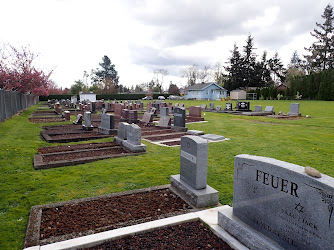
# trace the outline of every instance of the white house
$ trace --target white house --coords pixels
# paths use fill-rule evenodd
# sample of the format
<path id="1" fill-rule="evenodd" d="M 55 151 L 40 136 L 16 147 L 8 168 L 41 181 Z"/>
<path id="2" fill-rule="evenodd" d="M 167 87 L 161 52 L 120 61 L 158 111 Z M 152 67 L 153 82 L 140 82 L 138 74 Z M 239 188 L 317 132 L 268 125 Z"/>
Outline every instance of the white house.
<path id="1" fill-rule="evenodd" d="M 206 99 L 213 100 L 220 99 L 224 97 L 225 99 L 227 96 L 227 90 L 220 86 L 214 82 L 206 83 L 202 82 L 204 83 L 195 84 L 186 88 L 184 98 L 187 99 Z"/>
<path id="2" fill-rule="evenodd" d="M 92 102 L 96 102 L 96 94 L 92 93 L 94 92 L 87 93 L 81 92 L 79 93 L 80 101 L 84 101 L 84 100 Z"/>
<path id="3" fill-rule="evenodd" d="M 230 92 L 230 96 L 232 100 L 246 100 L 246 91 L 244 90 L 234 90 Z"/>

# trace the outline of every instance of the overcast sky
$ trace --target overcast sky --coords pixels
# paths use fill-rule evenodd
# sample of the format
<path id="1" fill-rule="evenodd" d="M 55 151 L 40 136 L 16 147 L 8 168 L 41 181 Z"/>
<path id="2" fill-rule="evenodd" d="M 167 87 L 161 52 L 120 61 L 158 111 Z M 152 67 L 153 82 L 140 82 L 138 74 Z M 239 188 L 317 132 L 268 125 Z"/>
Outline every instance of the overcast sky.
<path id="1" fill-rule="evenodd" d="M 170 81 L 180 86 L 185 85 L 185 80 L 179 77 L 181 68 L 194 64 L 201 66 L 209 65 L 213 66 L 216 62 L 226 62 L 235 41 L 241 49 L 249 33 L 254 37 L 255 52 L 260 57 L 264 50 L 267 50 L 270 57 L 277 51 L 284 64 L 288 64 L 292 54 L 296 49 L 300 55 L 306 54 L 304 47 L 310 46 L 313 40 L 310 32 L 316 27 L 315 22 L 323 23 L 321 16 L 329 0 L 236 0 L 232 1 L 220 0 L 98 0 L 91 1 L 79 0 L 0 0 L 1 15 L 0 42 L 10 43 L 16 46 L 29 45 L 31 50 L 40 53 L 37 66 L 46 70 L 54 70 L 52 78 L 60 88 L 70 87 L 75 80 L 82 79 L 84 72 L 98 67 L 104 55 L 108 56 L 115 65 L 120 77 L 120 83 L 129 86 L 151 81 L 155 69 L 163 68 L 169 71 L 169 76 L 164 78 L 164 88 L 168 86 Z"/>

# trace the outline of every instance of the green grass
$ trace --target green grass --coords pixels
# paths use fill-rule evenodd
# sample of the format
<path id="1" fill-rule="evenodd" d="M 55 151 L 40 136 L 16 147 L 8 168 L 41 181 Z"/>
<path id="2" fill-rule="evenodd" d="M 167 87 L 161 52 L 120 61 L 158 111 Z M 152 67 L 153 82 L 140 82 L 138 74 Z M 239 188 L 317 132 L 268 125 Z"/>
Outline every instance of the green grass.
<path id="1" fill-rule="evenodd" d="M 154 145 L 143 141 L 147 146 L 147 154 L 137 156 L 103 160 L 85 164 L 67 167 L 44 170 L 33 170 L 33 157 L 37 152 L 38 147 L 51 145 L 40 138 L 40 127 L 47 124 L 36 124 L 28 122 L 28 117 L 37 107 L 37 105 L 23 112 L 20 116 L 16 116 L 0 124 L 0 249 L 22 249 L 31 206 L 127 190 L 166 184 L 170 183 L 170 175 L 179 173 L 180 147 L 169 148 Z M 205 112 L 205 119 L 209 122 L 188 125 L 189 129 L 203 130 L 207 133 L 223 135 L 232 140 L 209 144 L 208 163 L 208 184 L 219 191 L 221 204 L 232 204 L 233 188 L 233 172 L 234 156 L 240 154 L 249 154 L 270 157 L 304 166 L 311 166 L 328 175 L 334 177 L 333 161 L 334 147 L 334 102 L 312 101 L 299 101 L 302 115 L 309 115 L 313 118 L 296 120 L 280 120 L 261 117 L 248 117 Z M 288 112 L 291 101 L 251 101 L 251 109 L 256 105 L 273 106 L 276 112 L 281 111 Z M 179 100 L 172 103 L 184 103 L 187 107 L 205 103 L 209 105 L 210 101 L 183 101 Z M 225 102 L 215 101 L 215 105 L 220 105 L 224 108 Z M 109 138 L 95 141 L 107 141 L 112 140 Z M 54 125 L 67 123 L 52 123 Z"/>

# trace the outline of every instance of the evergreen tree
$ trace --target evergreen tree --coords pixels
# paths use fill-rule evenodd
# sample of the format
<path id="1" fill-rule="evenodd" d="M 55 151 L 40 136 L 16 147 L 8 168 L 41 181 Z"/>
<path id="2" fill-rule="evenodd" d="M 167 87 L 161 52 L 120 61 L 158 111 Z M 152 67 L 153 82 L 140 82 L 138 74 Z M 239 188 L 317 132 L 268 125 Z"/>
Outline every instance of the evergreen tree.
<path id="1" fill-rule="evenodd" d="M 232 54 L 228 62 L 229 66 L 226 66 L 225 69 L 228 73 L 226 76 L 227 78 L 225 86 L 226 89 L 230 91 L 243 86 L 242 84 L 243 82 L 243 73 L 242 75 L 243 66 L 242 68 L 243 62 L 242 57 L 240 53 L 236 43 L 235 42 L 234 47 L 234 48 L 231 52 Z"/>
<path id="2" fill-rule="evenodd" d="M 323 24 L 317 23 L 316 22 L 316 26 L 320 29 L 314 29 L 314 33 L 311 32 L 311 35 L 317 39 L 310 47 L 305 49 L 311 53 L 311 55 L 306 55 L 305 57 L 307 61 L 310 66 L 312 71 L 319 71 L 327 69 L 334 69 L 334 19 L 333 8 L 329 3 L 325 9 L 323 14 L 321 17 L 325 20 Z"/>
<path id="3" fill-rule="evenodd" d="M 278 55 L 278 53 L 277 51 L 273 57 L 274 58 L 269 59 L 269 65 L 271 72 L 272 77 L 273 75 L 273 81 L 278 84 L 281 83 L 283 83 L 285 80 L 286 69 L 285 69 L 283 64 L 281 61 L 281 60 Z"/>
<path id="4" fill-rule="evenodd" d="M 116 90 L 119 88 L 119 78 L 118 73 L 115 69 L 115 65 L 111 63 L 109 57 L 105 55 L 102 59 L 102 62 L 100 63 L 99 64 L 102 69 L 96 69 L 95 73 L 96 77 L 92 79 L 94 82 L 99 81 L 96 79 L 101 79 L 104 84 L 103 88 L 107 88 L 109 90 L 113 89 Z"/>
<path id="5" fill-rule="evenodd" d="M 249 35 L 248 36 L 245 47 L 244 45 L 243 47 L 243 51 L 244 53 L 242 67 L 243 79 L 243 83 L 242 85 L 246 87 L 246 89 L 250 86 L 256 85 L 255 81 L 256 77 L 255 72 L 256 59 L 256 55 L 253 53 L 254 47 L 253 40 L 254 38 Z"/>

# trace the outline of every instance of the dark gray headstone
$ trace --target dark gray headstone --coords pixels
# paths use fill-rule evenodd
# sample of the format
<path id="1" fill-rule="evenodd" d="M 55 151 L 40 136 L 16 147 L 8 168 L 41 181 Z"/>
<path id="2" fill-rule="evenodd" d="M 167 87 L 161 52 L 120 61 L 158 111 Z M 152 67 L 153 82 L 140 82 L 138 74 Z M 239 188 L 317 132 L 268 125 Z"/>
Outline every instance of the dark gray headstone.
<path id="1" fill-rule="evenodd" d="M 202 189 L 206 188 L 207 182 L 207 167 L 208 149 L 208 145 L 207 141 L 197 136 L 182 136 L 181 139 L 181 149 L 180 156 L 181 154 L 180 163 L 180 178 L 188 184 L 195 189 Z"/>
<path id="2" fill-rule="evenodd" d="M 169 114 L 169 108 L 167 107 L 161 107 L 160 110 L 160 116 L 168 116 Z"/>
<path id="3" fill-rule="evenodd" d="M 185 108 L 177 107 L 178 108 L 174 108 L 174 126 L 179 127 L 185 127 L 186 113 Z"/>
<path id="4" fill-rule="evenodd" d="M 114 129 L 114 116 L 110 114 L 103 114 L 101 117 L 101 127 L 105 129 Z"/>
<path id="5" fill-rule="evenodd" d="M 210 103 L 210 108 L 209 106 L 210 110 L 212 110 L 214 109 L 214 103 Z"/>
<path id="6" fill-rule="evenodd" d="M 286 249 L 333 249 L 334 243 L 334 215 L 333 211 L 334 199 L 334 178 L 324 175 L 320 178 L 312 177 L 306 174 L 304 167 L 270 158 L 246 155 L 239 155 L 235 157 L 234 176 L 233 199 L 233 214 L 248 225 L 265 235 Z M 219 214 L 219 223 L 225 230 L 230 231 L 229 226 L 224 222 L 225 218 L 222 214 Z"/>
<path id="7" fill-rule="evenodd" d="M 233 109 L 232 103 L 226 103 L 225 106 L 225 111 L 232 111 Z"/>
<path id="8" fill-rule="evenodd" d="M 250 109 L 250 102 L 237 102 L 237 110 L 240 111 L 249 111 Z"/>

